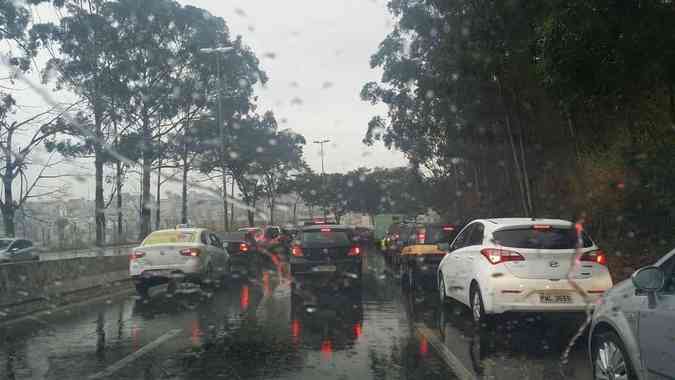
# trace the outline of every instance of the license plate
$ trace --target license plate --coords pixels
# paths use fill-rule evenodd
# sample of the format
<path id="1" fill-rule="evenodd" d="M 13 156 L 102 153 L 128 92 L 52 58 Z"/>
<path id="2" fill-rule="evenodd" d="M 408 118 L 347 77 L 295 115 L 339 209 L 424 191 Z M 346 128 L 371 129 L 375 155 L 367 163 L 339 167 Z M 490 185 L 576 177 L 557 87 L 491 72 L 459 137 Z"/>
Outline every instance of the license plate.
<path id="1" fill-rule="evenodd" d="M 336 266 L 332 265 L 325 265 L 321 266 L 317 266 L 313 268 L 312 267 L 312 271 L 317 272 L 335 272 L 336 270 Z"/>
<path id="2" fill-rule="evenodd" d="M 540 297 L 540 301 L 541 303 L 550 304 L 567 304 L 572 303 L 572 299 L 570 295 L 557 295 L 541 294 Z"/>

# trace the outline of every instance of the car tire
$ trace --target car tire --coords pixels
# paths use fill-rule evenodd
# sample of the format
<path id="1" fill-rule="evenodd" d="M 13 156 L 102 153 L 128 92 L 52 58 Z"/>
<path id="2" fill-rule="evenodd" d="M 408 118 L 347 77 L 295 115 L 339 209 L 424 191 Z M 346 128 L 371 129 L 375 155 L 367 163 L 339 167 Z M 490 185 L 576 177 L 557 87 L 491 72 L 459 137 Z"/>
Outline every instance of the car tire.
<path id="1" fill-rule="evenodd" d="M 471 312 L 474 323 L 479 327 L 484 327 L 488 325 L 490 321 L 490 317 L 486 314 L 482 294 L 478 285 L 476 284 L 471 288 L 470 299 L 471 307 Z"/>
<path id="2" fill-rule="evenodd" d="M 149 288 L 148 284 L 144 281 L 137 281 L 139 282 L 135 282 L 135 286 L 137 295 L 142 299 L 148 299 L 149 297 Z"/>
<path id="3" fill-rule="evenodd" d="M 444 281 L 442 272 L 439 272 L 438 279 L 438 285 L 439 297 L 441 305 L 447 303 L 448 299 L 448 297 L 446 293 Z"/>
<path id="4" fill-rule="evenodd" d="M 408 287 L 410 290 L 414 290 L 416 287 L 416 283 L 415 272 L 412 266 L 408 266 L 408 272 L 407 276 L 408 282 Z"/>
<path id="5" fill-rule="evenodd" d="M 593 338 L 592 353 L 593 379 L 602 379 L 601 375 L 607 371 L 611 371 L 610 374 L 619 375 L 625 375 L 628 380 L 638 380 L 637 376 L 623 343 L 618 335 L 613 331 L 608 331 L 596 334 Z M 607 355 L 613 356 L 619 354 L 622 356 L 616 358 L 615 363 L 609 363 L 607 359 Z M 601 356 L 605 356 L 605 360 L 601 360 Z M 607 374 L 604 378 L 610 378 Z"/>

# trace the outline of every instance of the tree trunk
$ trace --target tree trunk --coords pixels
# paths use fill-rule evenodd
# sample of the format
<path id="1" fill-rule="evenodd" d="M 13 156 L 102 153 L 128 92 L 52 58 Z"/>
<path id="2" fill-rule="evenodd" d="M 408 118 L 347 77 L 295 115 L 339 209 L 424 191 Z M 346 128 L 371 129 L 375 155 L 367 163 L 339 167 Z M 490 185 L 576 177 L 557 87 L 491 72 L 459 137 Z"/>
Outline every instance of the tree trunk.
<path id="1" fill-rule="evenodd" d="M 270 224 L 274 225 L 275 223 L 275 216 L 274 212 L 275 206 L 275 199 L 273 198 L 271 198 L 269 202 L 270 222 Z"/>
<path id="2" fill-rule="evenodd" d="M 160 156 L 158 163 L 157 175 L 156 196 L 156 201 L 155 208 L 156 206 L 155 215 L 155 229 L 158 230 L 160 229 L 160 222 L 161 212 L 160 208 L 161 204 L 161 175 L 162 161 Z M 161 156 L 161 151 L 160 154 Z"/>
<path id="3" fill-rule="evenodd" d="M 142 131 L 143 146 L 142 163 L 142 182 L 141 197 L 142 201 L 141 206 L 141 219 L 139 235 L 139 240 L 143 240 L 150 232 L 151 226 L 151 210 L 149 206 L 150 200 L 151 175 L 152 163 L 152 136 L 148 118 L 146 116 L 143 122 Z"/>
<path id="4" fill-rule="evenodd" d="M 223 217 L 224 225 L 224 231 L 230 231 L 229 224 L 228 212 L 227 189 L 227 183 L 226 168 L 224 164 L 222 168 L 222 185 L 223 205 L 223 209 L 224 213 Z"/>
<path id="5" fill-rule="evenodd" d="M 503 90 L 501 80 L 498 76 L 497 79 L 498 89 L 500 100 L 504 109 L 505 117 L 505 123 L 509 140 L 509 144 L 511 149 L 513 161 L 516 173 L 516 176 L 520 191 L 522 210 L 525 215 L 529 214 L 527 207 L 527 203 L 525 193 L 525 191 L 520 163 L 518 157 L 516 145 L 514 140 L 511 122 L 511 114 L 510 109 L 503 93 Z"/>
<path id="6" fill-rule="evenodd" d="M 230 226 L 233 230 L 234 228 L 234 215 L 235 207 L 234 202 L 231 202 L 230 209 Z M 231 196 L 233 200 L 235 196 L 235 181 L 234 177 L 232 177 L 231 190 Z"/>
<path id="7" fill-rule="evenodd" d="M 249 227 L 254 227 L 254 218 L 255 216 L 254 211 L 250 210 L 247 210 L 247 215 Z"/>
<path id="8" fill-rule="evenodd" d="M 103 142 L 104 138 L 102 128 L 102 114 L 97 110 L 94 115 L 95 131 L 95 136 L 96 140 L 94 144 L 95 154 L 95 204 L 96 246 L 100 246 L 104 245 L 106 241 L 105 232 L 106 232 L 105 225 L 105 203 L 103 191 L 103 173 L 104 159 Z M 93 106 L 98 109 L 98 105 Z"/>
<path id="9" fill-rule="evenodd" d="M 187 188 L 188 186 L 188 180 L 189 164 L 188 160 L 189 150 L 189 146 L 190 120 L 188 119 L 185 126 L 184 133 L 184 138 L 182 156 L 183 165 L 182 166 L 182 199 L 181 224 L 188 224 L 188 200 L 187 196 L 188 192 Z"/>
<path id="10" fill-rule="evenodd" d="M 519 137 L 520 152 L 523 172 L 523 180 L 525 188 L 525 194 L 528 208 L 528 212 L 527 216 L 533 216 L 534 211 L 534 207 L 532 201 L 529 176 L 527 168 L 527 164 L 525 154 L 523 139 L 523 135 L 522 130 Z"/>
<path id="11" fill-rule="evenodd" d="M 119 159 L 116 163 L 116 188 L 117 206 L 116 204 L 117 212 L 117 242 L 120 243 L 121 241 L 127 239 L 122 239 L 123 235 L 123 215 L 122 206 L 123 202 L 122 189 L 122 165 Z"/>

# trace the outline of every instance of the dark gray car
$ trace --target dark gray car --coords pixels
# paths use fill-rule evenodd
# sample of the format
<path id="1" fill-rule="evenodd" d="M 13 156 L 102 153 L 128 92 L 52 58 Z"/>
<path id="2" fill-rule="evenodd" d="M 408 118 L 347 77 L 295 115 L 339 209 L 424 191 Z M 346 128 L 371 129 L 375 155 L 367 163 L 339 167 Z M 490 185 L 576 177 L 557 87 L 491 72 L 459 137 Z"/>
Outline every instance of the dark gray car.
<path id="1" fill-rule="evenodd" d="M 635 272 L 630 280 L 623 281 L 608 291 L 595 308 L 589 338 L 589 349 L 595 379 L 632 380 L 675 379 L 675 249 L 658 261 L 655 265 L 642 268 Z"/>

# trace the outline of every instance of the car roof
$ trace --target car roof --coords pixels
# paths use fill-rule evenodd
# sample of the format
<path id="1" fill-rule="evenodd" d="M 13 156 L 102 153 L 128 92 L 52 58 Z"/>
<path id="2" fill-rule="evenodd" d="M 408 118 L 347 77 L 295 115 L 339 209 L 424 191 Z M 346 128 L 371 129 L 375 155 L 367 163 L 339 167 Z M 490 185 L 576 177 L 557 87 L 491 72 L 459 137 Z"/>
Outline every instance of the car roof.
<path id="1" fill-rule="evenodd" d="M 501 227 L 513 226 L 526 225 L 547 224 L 554 225 L 571 226 L 573 223 L 567 220 L 557 219 L 533 218 L 489 218 L 491 219 L 475 220 L 480 222 L 487 223 Z"/>
<path id="2" fill-rule="evenodd" d="M 150 234 L 155 233 L 170 232 L 174 231 L 189 232 L 202 232 L 207 230 L 204 228 L 177 228 L 175 229 L 165 229 L 152 231 Z"/>

